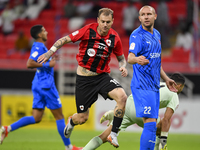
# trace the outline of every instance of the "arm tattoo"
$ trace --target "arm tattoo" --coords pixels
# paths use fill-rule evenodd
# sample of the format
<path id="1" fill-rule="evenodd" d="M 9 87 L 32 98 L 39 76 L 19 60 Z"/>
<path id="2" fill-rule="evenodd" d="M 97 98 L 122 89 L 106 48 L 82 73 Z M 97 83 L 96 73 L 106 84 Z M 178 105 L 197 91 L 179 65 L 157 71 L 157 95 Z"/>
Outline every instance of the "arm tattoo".
<path id="1" fill-rule="evenodd" d="M 126 61 L 124 55 L 120 55 L 122 56 L 117 56 L 117 59 L 119 63 L 119 67 L 121 68 L 122 67 L 126 67 Z"/>
<path id="2" fill-rule="evenodd" d="M 123 118 L 123 115 L 124 113 L 122 109 L 117 109 L 115 112 L 114 116 L 121 118 Z"/>
<path id="3" fill-rule="evenodd" d="M 90 71 L 85 68 L 82 68 L 81 72 L 87 76 L 93 76 L 98 75 L 98 73 Z"/>
<path id="4" fill-rule="evenodd" d="M 56 41 L 57 42 L 53 45 L 58 49 L 61 48 L 63 45 L 69 42 L 71 42 L 67 40 L 67 37 L 69 36 L 66 36 L 62 38 Z"/>
<path id="5" fill-rule="evenodd" d="M 53 53 L 53 51 L 49 50 L 48 52 L 44 54 L 46 58 L 50 58 Z"/>

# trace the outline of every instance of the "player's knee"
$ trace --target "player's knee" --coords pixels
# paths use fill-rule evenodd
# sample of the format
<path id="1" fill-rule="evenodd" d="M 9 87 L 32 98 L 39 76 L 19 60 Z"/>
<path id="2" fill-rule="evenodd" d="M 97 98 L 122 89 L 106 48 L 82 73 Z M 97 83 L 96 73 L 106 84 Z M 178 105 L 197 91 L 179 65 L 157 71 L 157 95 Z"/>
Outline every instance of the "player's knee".
<path id="1" fill-rule="evenodd" d="M 37 123 L 41 122 L 42 118 L 35 118 L 35 123 Z"/>
<path id="2" fill-rule="evenodd" d="M 118 102 L 121 106 L 125 107 L 127 99 L 127 95 L 125 94 L 121 94 L 123 95 L 120 95 Z"/>

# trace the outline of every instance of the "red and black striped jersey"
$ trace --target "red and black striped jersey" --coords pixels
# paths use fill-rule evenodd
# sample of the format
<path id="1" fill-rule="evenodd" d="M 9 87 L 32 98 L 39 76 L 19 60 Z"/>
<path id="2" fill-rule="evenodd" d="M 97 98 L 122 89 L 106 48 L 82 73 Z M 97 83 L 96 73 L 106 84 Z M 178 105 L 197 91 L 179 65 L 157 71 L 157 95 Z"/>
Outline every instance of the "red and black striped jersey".
<path id="1" fill-rule="evenodd" d="M 111 53 L 113 53 L 117 56 L 119 56 L 123 55 L 123 52 L 122 43 L 117 32 L 111 28 L 106 36 L 100 36 L 97 31 L 98 23 L 91 23 L 93 24 L 89 24 L 78 30 L 69 35 L 70 39 L 71 37 L 72 42 L 75 42 L 81 40 L 80 44 L 79 45 L 79 52 L 76 57 L 78 64 L 79 65 L 91 71 L 99 73 L 107 72 L 110 73 L 110 68 L 108 65 L 110 61 L 111 57 Z"/>

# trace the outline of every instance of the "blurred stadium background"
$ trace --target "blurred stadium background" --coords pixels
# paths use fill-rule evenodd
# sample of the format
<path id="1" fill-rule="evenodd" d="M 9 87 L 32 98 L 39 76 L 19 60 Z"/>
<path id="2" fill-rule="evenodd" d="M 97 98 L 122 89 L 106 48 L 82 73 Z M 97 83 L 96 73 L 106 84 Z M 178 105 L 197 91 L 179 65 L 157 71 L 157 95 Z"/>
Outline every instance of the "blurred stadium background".
<path id="1" fill-rule="evenodd" d="M 4 23 L 3 14 L 8 3 L 9 5 L 9 10 L 13 11 L 16 6 L 22 6 L 25 11 L 28 7 L 28 0 L 0 0 L 0 87 L 0 125 L 8 125 L 22 117 L 27 115 L 31 115 L 32 98 L 31 87 L 31 83 L 34 76 L 35 70 L 26 69 L 26 62 L 29 57 L 30 49 L 22 52 L 14 50 L 19 32 L 23 32 L 31 44 L 33 41 L 29 33 L 31 26 L 42 23 L 48 32 L 48 40 L 46 44 L 48 49 L 52 46 L 57 39 L 74 31 L 73 24 L 73 17 L 70 18 L 64 17 L 64 7 L 70 0 L 39 0 L 46 2 L 44 7 L 39 10 L 37 17 L 33 18 L 25 17 L 26 18 L 19 17 L 12 20 L 14 27 L 12 32 L 8 34 L 3 33 L 3 25 Z M 168 34 L 168 39 L 170 43 L 168 47 L 163 47 L 162 56 L 162 64 L 163 68 L 169 76 L 175 72 L 181 72 L 186 78 L 186 85 L 183 91 L 180 95 L 180 105 L 172 120 L 172 125 L 170 131 L 173 133 L 200 134 L 199 119 L 196 119 L 199 113 L 200 101 L 200 56 L 199 48 L 200 42 L 200 29 L 199 25 L 200 19 L 199 12 L 200 0 L 165 0 L 168 11 L 169 26 L 167 30 Z M 77 65 L 75 57 L 78 50 L 78 43 L 73 44 L 68 44 L 62 47 L 58 52 L 61 58 L 55 69 L 55 80 L 60 94 L 63 107 L 63 111 L 66 119 L 76 111 L 74 99 L 75 83 L 75 70 Z M 129 3 L 125 0 L 105 0 L 95 1 L 89 0 L 93 5 L 97 3 L 102 7 L 108 7 L 114 10 L 114 22 L 113 27 L 119 34 L 121 38 L 125 55 L 127 58 L 129 37 L 122 26 L 123 18 L 123 10 Z M 114 108 L 116 102 L 107 101 L 105 102 L 100 96 L 98 101 L 92 108 L 88 122 L 85 124 L 75 128 L 82 130 L 102 130 L 106 128 L 106 124 L 99 124 L 99 120 L 102 114 L 106 111 Z M 189 32 L 193 37 L 192 47 L 187 51 L 182 47 L 175 46 L 177 36 L 180 32 L 181 25 L 184 24 L 189 26 Z M 129 76 L 126 78 L 121 78 L 118 69 L 118 64 L 116 58 L 113 58 L 111 62 L 111 75 L 119 81 L 125 89 L 127 94 L 131 94 L 129 86 L 132 74 L 132 68 L 128 64 Z M 45 114 L 41 123 L 27 128 L 47 128 L 56 129 L 54 118 L 48 110 L 45 110 Z M 148 4 L 157 9 L 160 0 L 133 0 L 133 5 L 139 10 L 143 4 Z M 96 22 L 96 18 L 83 16 L 81 21 L 80 26 L 93 22 Z M 141 132 L 141 129 L 134 125 L 127 130 L 132 131 Z M 73 0 L 73 5 L 78 6 L 86 1 L 81 0 Z M 31 0 L 36 5 L 39 1 Z M 164 110 L 161 110 L 162 117 Z M 186 39 L 185 43 L 189 42 Z"/>

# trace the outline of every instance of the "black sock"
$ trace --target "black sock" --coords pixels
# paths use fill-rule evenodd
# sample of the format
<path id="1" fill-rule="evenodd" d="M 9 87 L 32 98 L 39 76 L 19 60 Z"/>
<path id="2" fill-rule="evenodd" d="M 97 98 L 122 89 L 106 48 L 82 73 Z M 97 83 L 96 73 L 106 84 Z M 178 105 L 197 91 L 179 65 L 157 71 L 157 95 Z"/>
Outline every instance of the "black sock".
<path id="1" fill-rule="evenodd" d="M 121 123 L 123 119 L 124 118 L 119 118 L 114 116 L 113 124 L 112 128 L 112 132 L 113 132 L 117 133 L 121 124 Z"/>
<path id="2" fill-rule="evenodd" d="M 75 123 L 74 125 L 73 119 L 72 121 L 72 117 L 70 120 L 70 124 L 73 126 L 77 125 Z"/>

